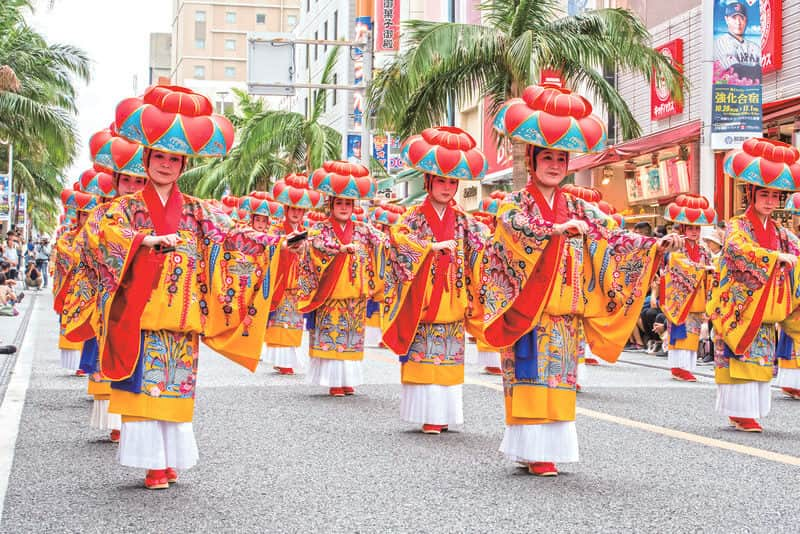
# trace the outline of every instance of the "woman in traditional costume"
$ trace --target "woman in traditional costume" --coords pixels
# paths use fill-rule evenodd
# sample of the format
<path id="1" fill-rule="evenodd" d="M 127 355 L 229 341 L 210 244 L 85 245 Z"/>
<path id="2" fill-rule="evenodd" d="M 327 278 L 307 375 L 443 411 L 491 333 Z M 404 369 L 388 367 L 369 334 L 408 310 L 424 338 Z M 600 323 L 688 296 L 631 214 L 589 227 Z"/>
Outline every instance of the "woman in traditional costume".
<path id="1" fill-rule="evenodd" d="M 81 369 L 89 376 L 87 391 L 93 398 L 90 420 L 90 426 L 99 430 L 109 430 L 111 443 L 118 443 L 120 438 L 121 419 L 119 415 L 107 412 L 111 394 L 111 384 L 100 375 L 98 347 L 96 336 L 99 329 L 97 299 L 104 292 L 99 275 L 98 259 L 91 251 L 96 250 L 99 239 L 99 227 L 108 207 L 108 201 L 115 196 L 131 194 L 143 189 L 147 179 L 142 160 L 143 147 L 116 136 L 109 128 L 93 134 L 89 141 L 90 151 L 96 169 L 83 173 L 81 180 L 86 190 L 104 197 L 104 201 L 92 211 L 85 225 L 76 238 L 79 259 L 73 284 L 65 300 L 63 316 L 66 322 L 65 336 L 72 341 L 84 341 L 81 359 Z"/>
<path id="2" fill-rule="evenodd" d="M 303 315 L 298 308 L 298 265 L 299 259 L 296 253 L 288 250 L 281 252 L 281 270 L 274 295 L 265 338 L 266 350 L 266 361 L 271 362 L 275 370 L 282 375 L 293 375 L 301 365 L 299 349 L 302 343 L 303 329 Z M 321 208 L 324 201 L 320 192 L 309 189 L 308 178 L 305 174 L 291 174 L 274 184 L 272 193 L 276 203 L 281 206 L 283 220 L 273 226 L 273 233 L 280 235 L 288 235 L 303 230 L 303 221 L 307 210 Z"/>
<path id="3" fill-rule="evenodd" d="M 707 321 L 706 308 L 708 291 L 713 280 L 710 275 L 714 270 L 712 254 L 700 240 L 701 226 L 716 225 L 716 213 L 705 197 L 692 194 L 682 194 L 666 207 L 664 218 L 674 223 L 678 233 L 684 238 L 685 250 L 669 253 L 661 280 L 660 306 L 668 322 L 668 357 L 672 378 L 680 381 L 697 382 L 693 373 L 696 368 L 698 349 L 702 332 Z"/>
<path id="4" fill-rule="evenodd" d="M 385 347 L 382 340 L 381 320 L 382 310 L 382 301 L 370 299 L 367 303 L 365 331 L 365 347 L 381 348 Z M 370 211 L 370 221 L 373 226 L 380 231 L 386 234 L 390 233 L 390 228 L 398 222 L 405 211 L 405 207 L 394 204 L 377 205 Z"/>
<path id="5" fill-rule="evenodd" d="M 54 309 L 59 317 L 59 345 L 62 367 L 73 372 L 78 376 L 86 376 L 85 372 L 80 369 L 81 352 L 83 347 L 83 341 L 71 341 L 66 336 L 65 328 L 69 325 L 64 313 L 64 304 L 69 292 L 74 286 L 72 280 L 76 269 L 79 264 L 79 249 L 76 245 L 76 238 L 83 227 L 89 216 L 89 212 L 98 205 L 99 197 L 79 191 L 71 190 L 64 190 L 61 196 L 65 209 L 75 211 L 75 223 L 73 227 L 66 231 L 57 238 L 54 249 L 52 263 L 54 268 L 53 277 Z"/>
<path id="6" fill-rule="evenodd" d="M 778 374 L 776 382 L 786 397 L 796 400 L 800 400 L 800 332 L 795 332 L 789 327 L 791 334 L 781 330 L 777 349 L 778 365 Z M 798 235 L 798 226 L 797 222 L 800 215 L 800 193 L 792 193 L 787 199 L 784 210 L 792 215 L 792 225 L 791 230 L 797 238 Z"/>
<path id="7" fill-rule="evenodd" d="M 771 220 L 772 212 L 781 206 L 780 190 L 800 190 L 800 152 L 794 147 L 777 141 L 755 138 L 745 141 L 741 149 L 730 151 L 724 161 L 724 169 L 727 174 L 745 184 L 748 207 L 744 213 L 729 220 L 719 264 L 718 280 L 714 284 L 707 308 L 715 333 L 715 356 L 717 392 L 716 408 L 738 430 L 749 432 L 763 432 L 758 420 L 769 413 L 771 402 L 770 388 L 776 356 L 777 323 L 787 336 L 778 348 L 781 360 L 785 357 L 794 358 L 794 339 L 800 338 L 800 322 L 798 318 L 796 290 L 800 285 L 796 263 L 799 250 L 797 237 Z M 794 359 L 787 359 L 788 366 Z"/>
<path id="8" fill-rule="evenodd" d="M 375 184 L 367 168 L 362 165 L 343 161 L 327 161 L 311 175 L 309 184 L 312 189 L 328 196 L 329 218 L 315 225 L 309 232 L 308 244 L 301 260 L 298 281 L 298 306 L 303 313 L 313 313 L 309 320 L 310 337 L 309 342 L 309 362 L 308 383 L 329 387 L 329 395 L 337 397 L 354 394 L 354 387 L 362 383 L 362 367 L 367 299 L 383 294 L 381 272 L 386 237 L 369 225 L 352 220 L 354 202 L 361 200 L 369 200 L 375 195 Z"/>
<path id="9" fill-rule="evenodd" d="M 392 254 L 392 283 L 386 298 L 388 304 L 383 319 L 383 338 L 386 345 L 401 358 L 401 419 L 421 425 L 423 433 L 438 434 L 452 425 L 463 423 L 462 385 L 464 381 L 465 320 L 469 307 L 469 292 L 474 279 L 470 275 L 473 265 L 489 236 L 488 229 L 456 206 L 454 200 L 460 180 L 480 180 L 489 165 L 470 135 L 457 127 L 438 127 L 427 129 L 405 141 L 401 153 L 407 165 L 425 174 L 427 197 L 421 205 L 411 208 L 391 230 Z"/>
<path id="10" fill-rule="evenodd" d="M 592 152 L 602 149 L 606 141 L 605 127 L 587 100 L 562 88 L 531 86 L 524 91 L 522 98 L 513 98 L 501 108 L 494 125 L 503 135 L 528 144 L 527 163 L 530 179 L 526 188 L 508 196 L 499 210 L 496 231 L 483 257 L 481 275 L 484 284 L 476 298 L 476 311 L 471 320 L 484 324 L 484 339 L 493 346 L 508 347 L 503 353 L 506 429 L 500 450 L 511 459 L 526 464 L 531 475 L 553 476 L 558 474 L 555 462 L 578 462 L 578 444 L 575 424 L 576 374 L 579 349 L 584 335 L 598 357 L 615 362 L 638 319 L 645 295 L 664 250 L 681 245 L 679 235 L 665 236 L 662 241 L 619 230 L 614 222 L 594 206 L 562 191 L 559 186 L 567 174 L 569 151 Z"/>
<path id="11" fill-rule="evenodd" d="M 257 365 L 270 306 L 272 284 L 277 272 L 279 239 L 232 222 L 217 206 L 181 193 L 176 183 L 189 157 L 218 157 L 227 153 L 233 142 L 233 127 L 227 119 L 214 113 L 209 99 L 182 87 L 151 86 L 141 98 L 125 99 L 116 108 L 116 129 L 120 136 L 144 146 L 143 161 L 149 180 L 142 191 L 116 199 L 110 205 L 100 225 L 97 251 L 104 293 L 98 303 L 99 317 L 98 343 L 101 375 L 113 381 L 109 411 L 123 415 L 119 455 L 120 464 L 146 469 L 145 487 L 160 490 L 177 480 L 177 470 L 192 467 L 199 458 L 192 425 L 200 335 L 207 346 L 252 371 Z"/>

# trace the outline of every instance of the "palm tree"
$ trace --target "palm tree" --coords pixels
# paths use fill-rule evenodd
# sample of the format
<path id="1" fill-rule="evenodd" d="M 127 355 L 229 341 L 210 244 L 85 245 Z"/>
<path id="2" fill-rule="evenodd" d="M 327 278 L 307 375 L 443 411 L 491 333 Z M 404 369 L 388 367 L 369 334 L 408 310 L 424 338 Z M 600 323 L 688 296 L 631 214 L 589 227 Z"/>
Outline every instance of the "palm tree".
<path id="1" fill-rule="evenodd" d="M 230 119 L 237 127 L 239 142 L 225 159 L 199 165 L 186 171 L 181 178 L 181 189 L 194 186 L 194 194 L 220 197 L 227 189 L 234 195 L 245 194 L 254 189 L 266 190 L 271 186 L 273 177 L 280 177 L 291 172 L 306 172 L 320 167 L 326 159 L 340 159 L 342 138 L 339 132 L 321 122 L 326 106 L 327 90 L 318 88 L 306 114 L 290 111 L 265 109 L 259 100 L 253 99 L 241 92 L 236 93 L 241 111 Z M 321 84 L 331 84 L 340 47 L 333 47 L 327 58 L 320 80 Z"/>
<path id="2" fill-rule="evenodd" d="M 642 132 L 626 103 L 600 71 L 616 69 L 640 74 L 649 81 L 654 71 L 663 76 L 678 100 L 682 98 L 683 78 L 665 57 L 653 50 L 648 30 L 635 15 L 625 9 L 599 9 L 576 16 L 563 16 L 558 0 L 490 0 L 481 4 L 485 25 L 413 20 L 406 24 L 405 51 L 375 77 L 367 94 L 367 107 L 376 117 L 378 127 L 405 136 L 442 122 L 451 102 L 457 106 L 474 103 L 480 97 L 490 97 L 490 112 L 494 115 L 508 98 L 520 96 L 526 86 L 536 82 L 542 69 L 558 70 L 567 86 L 578 87 L 596 98 L 617 121 L 625 138 L 637 137 Z M 514 142 L 514 187 L 523 187 L 527 179 L 523 144 Z"/>

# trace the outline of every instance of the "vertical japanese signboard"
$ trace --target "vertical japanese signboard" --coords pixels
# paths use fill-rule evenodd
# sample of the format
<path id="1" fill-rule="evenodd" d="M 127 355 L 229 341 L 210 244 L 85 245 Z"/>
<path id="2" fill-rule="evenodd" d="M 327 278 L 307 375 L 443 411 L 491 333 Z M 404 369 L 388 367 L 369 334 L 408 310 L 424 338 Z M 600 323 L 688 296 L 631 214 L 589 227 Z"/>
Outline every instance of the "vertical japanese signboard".
<path id="1" fill-rule="evenodd" d="M 376 3 L 376 18 L 375 25 L 376 29 L 375 38 L 375 48 L 376 52 L 396 52 L 399 48 L 400 12 L 400 0 L 378 0 Z"/>
<path id="2" fill-rule="evenodd" d="M 767 74 L 781 69 L 782 65 L 782 0 L 761 0 L 760 18 L 762 35 L 761 38 L 761 46 L 762 52 L 761 61 L 762 73 Z"/>
<path id="3" fill-rule="evenodd" d="M 381 164 L 388 172 L 389 143 L 389 139 L 387 135 L 383 134 L 374 134 L 372 144 L 373 152 L 373 158 L 381 163 Z"/>
<path id="4" fill-rule="evenodd" d="M 663 77 L 655 75 L 651 77 L 651 119 L 655 121 L 664 119 L 670 116 L 679 114 L 683 112 L 683 104 L 675 101 L 671 92 Z M 676 39 L 665 44 L 655 48 L 656 51 L 668 58 L 671 64 L 679 71 L 683 70 L 683 39 Z"/>
<path id="5" fill-rule="evenodd" d="M 711 141 L 712 149 L 727 149 L 739 147 L 746 139 L 762 136 L 762 93 L 760 0 L 717 0 L 714 5 L 713 21 L 714 27 L 713 77 Z"/>
<path id="6" fill-rule="evenodd" d="M 9 174 L 0 174 L 0 223 L 10 221 L 11 205 L 11 197 L 10 193 L 12 184 L 11 183 L 11 178 Z"/>
<path id="7" fill-rule="evenodd" d="M 353 50 L 354 78 L 354 85 L 364 85 L 364 50 L 356 46 Z M 360 90 L 353 93 L 353 114 L 352 129 L 358 130 L 362 126 L 364 95 Z M 368 33 L 372 28 L 372 19 L 367 16 L 363 17 L 357 17 L 355 21 L 355 42 L 366 42 Z"/>

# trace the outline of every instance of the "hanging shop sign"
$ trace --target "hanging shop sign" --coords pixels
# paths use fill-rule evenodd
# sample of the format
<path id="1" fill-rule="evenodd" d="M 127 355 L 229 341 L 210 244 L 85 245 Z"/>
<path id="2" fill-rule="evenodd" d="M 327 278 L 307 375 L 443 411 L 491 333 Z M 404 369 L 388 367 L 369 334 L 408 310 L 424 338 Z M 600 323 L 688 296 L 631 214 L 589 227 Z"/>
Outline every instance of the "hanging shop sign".
<path id="1" fill-rule="evenodd" d="M 11 176 L 7 174 L 0 174 L 0 222 L 7 222 L 10 220 L 11 206 L 11 197 L 10 193 L 12 184 L 11 183 Z"/>
<path id="2" fill-rule="evenodd" d="M 654 121 L 661 120 L 671 116 L 679 114 L 683 112 L 683 103 L 675 100 L 663 76 L 657 76 L 654 74 L 651 78 L 651 119 Z M 676 39 L 655 48 L 656 51 L 666 57 L 670 62 L 679 72 L 683 71 L 683 39 Z"/>
<path id="3" fill-rule="evenodd" d="M 762 35 L 761 38 L 761 46 L 762 52 L 761 61 L 762 73 L 767 74 L 781 69 L 782 65 L 782 0 L 761 0 L 760 18 Z"/>
<path id="4" fill-rule="evenodd" d="M 399 48 L 400 22 L 400 0 L 377 0 L 375 11 L 376 15 L 375 52 L 396 52 Z"/>

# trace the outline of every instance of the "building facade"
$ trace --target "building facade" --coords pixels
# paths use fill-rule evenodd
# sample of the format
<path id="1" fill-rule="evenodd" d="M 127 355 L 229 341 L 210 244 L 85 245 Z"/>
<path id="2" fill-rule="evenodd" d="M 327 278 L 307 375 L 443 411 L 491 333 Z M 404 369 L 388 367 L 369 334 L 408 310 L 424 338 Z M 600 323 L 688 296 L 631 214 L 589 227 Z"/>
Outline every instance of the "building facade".
<path id="1" fill-rule="evenodd" d="M 172 37 L 171 33 L 150 33 L 148 81 L 150 85 L 155 84 L 161 79 L 170 79 L 171 71 Z"/>
<path id="2" fill-rule="evenodd" d="M 247 62 L 247 32 L 291 32 L 299 22 L 301 0 L 220 0 L 214 1 L 192 0 L 173 0 L 172 45 L 171 78 L 175 84 L 184 85 L 209 97 L 218 109 L 232 109 L 233 103 L 232 87 L 246 90 Z"/>

